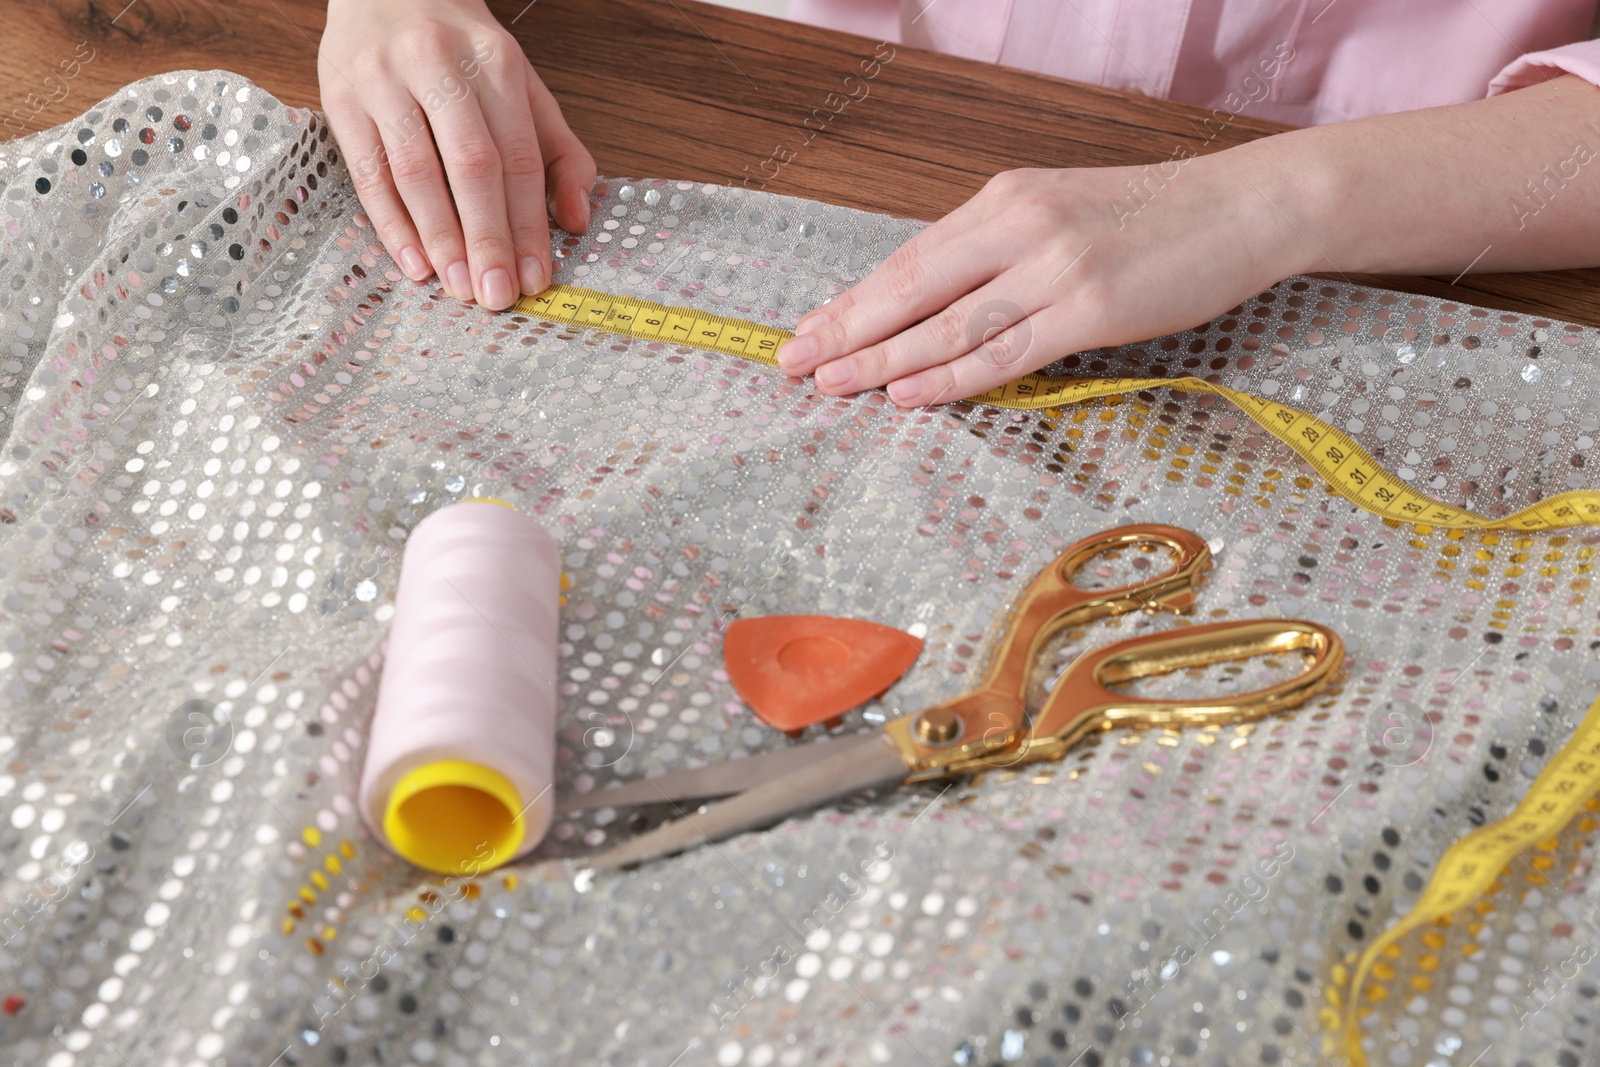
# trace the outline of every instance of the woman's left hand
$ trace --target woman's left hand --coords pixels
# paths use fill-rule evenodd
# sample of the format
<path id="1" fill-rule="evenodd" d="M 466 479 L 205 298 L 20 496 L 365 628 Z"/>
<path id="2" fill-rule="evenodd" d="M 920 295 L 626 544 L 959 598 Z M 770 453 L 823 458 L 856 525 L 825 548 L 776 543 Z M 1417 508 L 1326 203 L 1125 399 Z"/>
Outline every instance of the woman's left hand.
<path id="1" fill-rule="evenodd" d="M 903 245 L 864 281 L 799 320 L 796 336 L 778 350 L 779 368 L 793 375 L 813 374 L 822 393 L 844 395 L 887 385 L 890 398 L 901 407 L 929 405 L 971 397 L 1077 351 L 1144 340 L 1202 323 L 1291 274 L 1315 267 L 1319 260 L 1275 195 L 1281 185 L 1260 157 L 1232 149 L 1214 155 L 1141 167 L 1010 171 L 997 175 L 971 200 Z"/>

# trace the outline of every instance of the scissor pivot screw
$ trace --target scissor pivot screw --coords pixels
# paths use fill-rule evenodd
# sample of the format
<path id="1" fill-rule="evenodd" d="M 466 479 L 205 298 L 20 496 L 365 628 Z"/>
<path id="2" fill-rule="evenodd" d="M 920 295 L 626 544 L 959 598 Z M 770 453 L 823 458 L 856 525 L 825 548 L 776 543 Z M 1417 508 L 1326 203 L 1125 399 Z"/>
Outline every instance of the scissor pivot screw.
<path id="1" fill-rule="evenodd" d="M 961 729 L 961 718 L 953 711 L 946 708 L 935 708 L 922 713 L 916 721 L 915 730 L 918 739 L 924 743 L 932 745 L 943 745 L 955 740 Z"/>

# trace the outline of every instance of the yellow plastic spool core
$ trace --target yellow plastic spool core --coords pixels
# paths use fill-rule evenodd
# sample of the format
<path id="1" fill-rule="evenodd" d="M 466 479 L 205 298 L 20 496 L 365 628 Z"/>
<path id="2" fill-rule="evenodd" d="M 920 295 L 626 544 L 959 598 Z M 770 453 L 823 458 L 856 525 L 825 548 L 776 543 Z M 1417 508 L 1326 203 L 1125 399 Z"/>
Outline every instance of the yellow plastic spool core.
<path id="1" fill-rule="evenodd" d="M 393 849 L 413 864 L 432 871 L 471 877 L 511 861 L 527 833 L 518 789 L 501 774 L 479 764 L 461 760 L 442 760 L 423 765 L 405 773 L 389 794 L 383 829 Z"/>

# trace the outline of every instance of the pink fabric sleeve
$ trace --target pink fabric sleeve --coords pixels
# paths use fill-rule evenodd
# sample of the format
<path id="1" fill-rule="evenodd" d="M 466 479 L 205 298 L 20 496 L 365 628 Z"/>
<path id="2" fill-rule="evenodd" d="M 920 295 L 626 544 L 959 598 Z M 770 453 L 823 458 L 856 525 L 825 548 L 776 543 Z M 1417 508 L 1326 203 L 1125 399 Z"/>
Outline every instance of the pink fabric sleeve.
<path id="1" fill-rule="evenodd" d="M 792 0 L 786 16 L 792 20 L 852 33 L 882 41 L 900 44 L 900 0 Z"/>
<path id="2" fill-rule="evenodd" d="M 1503 68 L 1490 82 L 1488 95 L 1492 96 L 1549 80 L 1563 73 L 1574 74 L 1600 87 L 1600 40 L 1589 40 L 1522 55 Z"/>

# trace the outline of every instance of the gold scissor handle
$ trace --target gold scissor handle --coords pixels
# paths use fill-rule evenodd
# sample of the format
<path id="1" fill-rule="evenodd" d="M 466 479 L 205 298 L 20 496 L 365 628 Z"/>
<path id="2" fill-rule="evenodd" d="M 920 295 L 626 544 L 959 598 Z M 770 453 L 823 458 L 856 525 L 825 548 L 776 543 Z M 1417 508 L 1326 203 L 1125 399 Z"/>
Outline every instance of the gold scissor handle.
<path id="1" fill-rule="evenodd" d="M 1141 610 L 1188 611 L 1194 603 L 1194 587 L 1211 561 L 1206 541 L 1189 530 L 1162 524 L 1134 524 L 1098 533 L 1069 546 L 1033 579 L 1010 614 L 988 670 L 979 686 L 965 695 L 886 725 L 887 734 L 917 774 L 1014 747 L 1025 724 L 1025 702 L 1032 666 L 1045 642 L 1060 630 L 1106 616 Z M 1116 548 L 1140 545 L 1166 547 L 1175 557 L 1169 569 L 1141 581 L 1106 590 L 1089 590 L 1073 584 L 1072 578 L 1093 558 Z"/>
<path id="2" fill-rule="evenodd" d="M 992 763 L 1001 765 L 1057 758 L 1089 733 L 1121 727 L 1143 728 L 1220 725 L 1253 721 L 1301 705 L 1332 683 L 1345 655 L 1342 640 L 1334 630 L 1305 620 L 1267 619 L 1225 621 L 1135 637 L 1084 653 L 1061 676 L 1023 742 L 1013 751 L 1000 754 Z M 1301 674 L 1268 687 L 1223 698 L 1184 700 L 1144 698 L 1113 691 L 1108 686 L 1183 669 L 1237 661 L 1261 655 L 1296 651 L 1311 653 L 1312 662 Z"/>
<path id="3" fill-rule="evenodd" d="M 1020 706 L 1024 700 L 1033 662 L 1043 644 L 1059 630 L 1106 616 L 1141 610 L 1188 611 L 1194 603 L 1194 585 L 1211 560 L 1208 544 L 1192 531 L 1160 524 L 1139 524 L 1116 528 L 1084 539 L 1067 548 L 1030 583 L 1016 606 L 980 688 L 995 695 L 1014 696 Z M 1172 550 L 1175 558 L 1170 568 L 1146 580 L 1107 590 L 1085 590 L 1071 580 L 1094 557 L 1114 549 L 1136 545 L 1162 546 Z"/>

